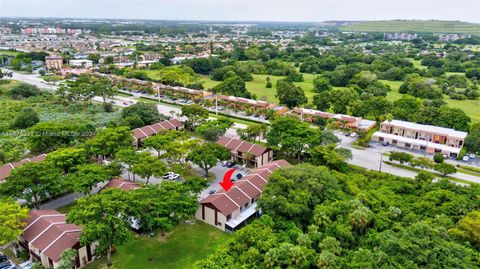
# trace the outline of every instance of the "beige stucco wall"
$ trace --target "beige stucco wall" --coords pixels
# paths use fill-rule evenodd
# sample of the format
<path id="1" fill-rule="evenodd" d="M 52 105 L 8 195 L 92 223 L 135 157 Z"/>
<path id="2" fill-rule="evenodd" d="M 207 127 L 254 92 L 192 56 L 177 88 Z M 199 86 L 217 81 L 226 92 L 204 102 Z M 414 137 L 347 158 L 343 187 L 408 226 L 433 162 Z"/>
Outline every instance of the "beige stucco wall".
<path id="1" fill-rule="evenodd" d="M 410 138 L 422 140 L 427 140 L 427 138 L 431 141 L 434 134 L 423 131 L 419 131 L 405 128 L 402 127 L 392 126 L 392 134 Z M 456 147 L 461 148 L 463 145 L 463 139 L 452 137 L 451 137 L 444 135 L 438 135 L 446 137 L 446 142 L 445 144 L 452 147 Z M 388 133 L 389 126 L 385 124 L 382 124 L 380 130 L 383 132 Z M 417 131 L 418 133 L 418 138 L 415 138 Z M 462 142 L 462 145 L 460 145 L 460 142 Z"/>
<path id="2" fill-rule="evenodd" d="M 215 210 L 212 209 L 208 207 L 205 207 L 205 219 L 202 219 L 202 205 L 199 205 L 199 206 L 195 215 L 196 218 L 205 222 L 206 223 L 216 227 L 222 230 L 226 229 L 225 228 L 226 216 L 219 212 L 217 214 L 217 221 L 222 224 L 220 225 L 216 225 L 215 220 Z"/>

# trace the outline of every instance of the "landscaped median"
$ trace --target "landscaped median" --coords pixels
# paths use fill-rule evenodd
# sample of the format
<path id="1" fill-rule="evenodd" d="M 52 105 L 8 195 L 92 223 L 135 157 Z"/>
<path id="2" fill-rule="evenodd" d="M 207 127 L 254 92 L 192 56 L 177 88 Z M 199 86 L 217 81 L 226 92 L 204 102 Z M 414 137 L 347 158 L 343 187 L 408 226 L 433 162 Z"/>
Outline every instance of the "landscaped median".
<path id="1" fill-rule="evenodd" d="M 236 116 L 219 112 L 218 111 L 218 116 L 216 113 L 210 112 L 209 113 L 210 117 L 219 118 L 226 117 L 237 123 L 248 125 L 255 124 L 260 124 L 265 122 L 263 122 L 257 121 Z M 149 103 L 159 103 L 157 98 L 152 98 L 144 96 L 140 96 L 142 97 L 136 98 L 136 100 Z M 170 106 L 175 107 L 181 108 L 181 106 L 177 104 L 163 100 L 160 100 L 160 103 Z"/>

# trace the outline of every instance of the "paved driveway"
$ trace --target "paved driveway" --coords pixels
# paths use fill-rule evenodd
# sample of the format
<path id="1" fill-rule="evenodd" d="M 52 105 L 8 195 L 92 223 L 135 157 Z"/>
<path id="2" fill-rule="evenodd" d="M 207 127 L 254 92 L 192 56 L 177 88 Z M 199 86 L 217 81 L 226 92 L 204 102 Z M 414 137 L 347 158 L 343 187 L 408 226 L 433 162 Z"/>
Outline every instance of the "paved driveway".
<path id="1" fill-rule="evenodd" d="M 209 183 L 208 187 L 201 192 L 199 196 L 200 199 L 202 199 L 208 196 L 209 196 L 209 192 L 212 190 L 217 191 L 221 189 L 220 182 L 224 180 L 223 179 L 224 174 L 231 168 L 223 167 L 220 162 L 219 164 L 218 164 L 214 167 L 210 169 L 210 173 L 214 174 L 215 175 L 215 179 L 211 182 Z M 248 170 L 237 168 L 233 175 L 234 177 L 238 174 L 246 175 L 249 173 Z M 201 174 L 204 175 L 204 173 L 202 170 Z"/>

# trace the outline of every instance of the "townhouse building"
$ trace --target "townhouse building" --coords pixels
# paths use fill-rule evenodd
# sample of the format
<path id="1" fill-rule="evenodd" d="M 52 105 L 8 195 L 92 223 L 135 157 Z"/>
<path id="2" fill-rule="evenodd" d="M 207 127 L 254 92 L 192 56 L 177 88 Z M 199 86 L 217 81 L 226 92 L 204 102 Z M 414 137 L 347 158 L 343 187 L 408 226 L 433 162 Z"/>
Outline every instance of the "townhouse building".
<path id="1" fill-rule="evenodd" d="M 231 160 L 240 163 L 256 168 L 261 167 L 265 165 L 270 162 L 273 158 L 273 150 L 262 145 L 256 144 L 250 142 L 244 141 L 238 139 L 222 136 L 216 142 L 230 150 L 231 154 Z"/>
<path id="2" fill-rule="evenodd" d="M 61 259 L 61 255 L 65 250 L 72 249 L 76 252 L 73 268 L 81 268 L 94 260 L 97 243 L 84 245 L 80 244 L 80 237 L 82 230 L 80 226 L 66 222 L 66 215 L 62 214 L 55 210 L 31 210 L 29 213 L 29 218 L 25 220 L 26 225 L 22 233 L 19 237 L 19 245 L 26 250 L 31 257 L 41 263 L 44 268 L 54 269 L 59 267 Z"/>
<path id="3" fill-rule="evenodd" d="M 2 166 L 0 166 L 0 182 L 1 182 L 7 178 L 11 173 L 11 171 L 29 162 L 39 162 L 43 161 L 46 157 L 46 154 L 42 154 L 30 158 L 26 158 L 17 162 L 14 162 L 8 163 Z"/>
<path id="4" fill-rule="evenodd" d="M 226 231 L 234 231 L 242 227 L 247 223 L 261 214 L 256 202 L 260 196 L 265 186 L 268 182 L 269 176 L 276 170 L 290 165 L 286 160 L 276 160 L 268 163 L 263 166 L 252 171 L 252 173 L 235 182 L 233 186 L 227 191 L 221 190 L 201 200 L 199 206 L 195 215 L 197 219 L 214 226 L 219 229 Z"/>
<path id="5" fill-rule="evenodd" d="M 142 144 L 143 140 L 151 136 L 153 136 L 159 133 L 162 133 L 168 130 L 183 130 L 184 126 L 182 122 L 176 119 L 170 119 L 172 120 L 167 120 L 157 123 L 132 130 L 132 135 L 134 139 L 134 146 L 138 147 Z"/>
<path id="6" fill-rule="evenodd" d="M 367 132 L 375 127 L 376 123 L 375 121 L 365 119 L 358 117 L 340 114 L 336 114 L 317 110 L 312 109 L 300 108 L 296 108 L 291 111 L 291 114 L 297 116 L 303 121 L 311 123 L 315 123 L 319 118 L 326 120 L 333 119 L 338 127 L 347 128 L 360 131 Z"/>
<path id="7" fill-rule="evenodd" d="M 415 150 L 425 151 L 430 154 L 439 153 L 452 157 L 457 157 L 463 146 L 467 133 L 448 128 L 429 125 L 425 125 L 398 120 L 383 121 L 380 127 L 380 130 L 372 134 L 372 140 L 397 146 Z"/>

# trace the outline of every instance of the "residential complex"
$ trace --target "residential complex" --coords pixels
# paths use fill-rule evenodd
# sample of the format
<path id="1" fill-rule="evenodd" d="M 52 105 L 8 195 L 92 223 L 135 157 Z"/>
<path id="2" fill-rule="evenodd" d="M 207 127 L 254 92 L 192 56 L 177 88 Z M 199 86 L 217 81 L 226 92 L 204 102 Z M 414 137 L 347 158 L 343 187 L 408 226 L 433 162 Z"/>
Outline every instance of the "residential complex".
<path id="1" fill-rule="evenodd" d="M 46 57 L 45 58 L 45 65 L 48 71 L 49 70 L 58 70 L 63 68 L 63 58 L 60 56 L 48 56 Z"/>
<path id="2" fill-rule="evenodd" d="M 42 161 L 46 158 L 46 154 L 40 154 L 42 155 L 35 156 L 31 158 L 26 158 L 20 161 L 11 163 L 8 163 L 0 167 L 0 182 L 6 179 L 10 174 L 12 170 L 23 165 L 28 162 L 38 162 Z"/>
<path id="3" fill-rule="evenodd" d="M 172 120 L 167 120 L 157 123 L 132 130 L 132 135 L 134 139 L 134 144 L 136 147 L 140 146 L 144 139 L 148 137 L 153 136 L 159 133 L 163 132 L 167 130 L 183 130 L 184 126 L 182 122 L 176 119 L 170 119 Z"/>
<path id="4" fill-rule="evenodd" d="M 419 124 L 397 120 L 390 121 L 384 121 L 381 125 L 379 131 L 374 133 L 371 140 L 384 142 L 401 147 L 417 150 L 425 151 L 428 153 L 440 153 L 452 157 L 457 157 L 462 149 L 467 133 L 437 126 Z"/>
<path id="5" fill-rule="evenodd" d="M 292 114 L 297 116 L 303 121 L 311 123 L 315 123 L 318 119 L 322 119 L 326 120 L 333 119 L 338 127 L 352 129 L 366 132 L 370 130 L 375 127 L 376 123 L 375 121 L 363 119 L 359 117 L 355 117 L 347 115 L 337 114 L 330 113 L 317 110 L 302 108 L 296 108 L 291 111 Z"/>
<path id="6" fill-rule="evenodd" d="M 223 136 L 218 139 L 217 143 L 225 147 L 230 150 L 231 154 L 231 160 L 237 162 L 256 168 L 261 167 L 266 164 L 270 162 L 273 158 L 273 150 L 264 146 L 248 142 L 233 138 Z"/>
<path id="7" fill-rule="evenodd" d="M 62 214 L 55 210 L 33 210 L 29 212 L 29 218 L 25 221 L 26 225 L 23 230 L 23 234 L 19 237 L 19 243 L 28 253 L 32 257 L 39 262 L 45 268 L 54 269 L 58 267 L 61 255 L 65 250 L 72 249 L 76 251 L 76 256 L 74 262 L 74 268 L 80 268 L 94 260 L 96 244 L 83 246 L 80 242 L 80 237 L 82 230 L 80 226 L 66 222 L 66 215 Z"/>
<path id="8" fill-rule="evenodd" d="M 119 189 L 121 190 L 128 191 L 140 188 L 140 186 L 138 183 L 126 180 L 126 179 L 119 178 L 115 178 L 108 181 L 108 183 L 103 187 L 104 189 L 111 188 Z"/>
<path id="9" fill-rule="evenodd" d="M 221 190 L 200 201 L 200 204 L 195 216 L 199 219 L 222 230 L 229 231 L 233 231 L 243 226 L 251 219 L 259 215 L 259 210 L 256 203 L 268 181 L 269 176 L 278 168 L 285 167 L 290 165 L 286 160 L 278 160 L 270 162 L 262 167 L 254 170 L 248 175 L 239 180 L 227 191 Z"/>

